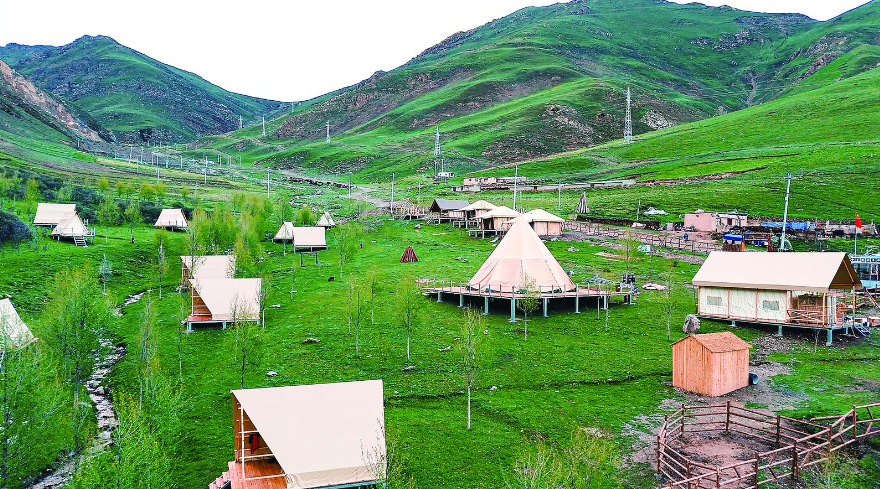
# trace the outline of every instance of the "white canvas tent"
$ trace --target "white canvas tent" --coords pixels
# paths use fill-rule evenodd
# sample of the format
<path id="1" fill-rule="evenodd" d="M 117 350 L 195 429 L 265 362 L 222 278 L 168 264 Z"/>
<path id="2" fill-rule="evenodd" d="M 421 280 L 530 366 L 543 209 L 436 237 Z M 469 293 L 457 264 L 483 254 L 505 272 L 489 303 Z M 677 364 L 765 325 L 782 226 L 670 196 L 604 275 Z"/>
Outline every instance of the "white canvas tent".
<path id="1" fill-rule="evenodd" d="M 160 214 L 154 226 L 158 228 L 168 228 L 183 229 L 188 227 L 188 222 L 181 209 L 163 209 Z"/>
<path id="2" fill-rule="evenodd" d="M 350 487 L 384 479 L 386 470 L 386 449 L 384 427 L 383 385 L 381 380 L 237 390 L 232 391 L 234 411 L 235 457 L 242 465 L 242 472 L 247 483 L 248 456 L 274 457 L 283 472 L 287 489 L 301 489 L 331 487 Z M 262 440 L 256 451 L 248 441 Z"/>
<path id="3" fill-rule="evenodd" d="M 505 206 L 497 206 L 497 207 L 479 216 L 481 222 L 480 229 L 493 230 L 499 230 L 503 229 L 503 223 L 515 218 L 520 215 L 517 211 Z"/>
<path id="4" fill-rule="evenodd" d="M 34 336 L 30 330 L 20 317 L 9 299 L 0 299 L 0 343 L 0 350 L 7 349 L 18 349 L 26 346 L 35 340 Z"/>
<path id="5" fill-rule="evenodd" d="M 76 212 L 63 217 L 53 229 L 50 236 L 57 237 L 82 237 L 91 235 L 89 230 L 85 225 Z"/>
<path id="6" fill-rule="evenodd" d="M 235 257 L 232 255 L 217 255 L 191 256 L 185 255 L 180 257 L 182 261 L 182 274 L 181 285 L 187 288 L 190 279 L 204 279 L 233 278 L 235 270 Z"/>
<path id="7" fill-rule="evenodd" d="M 529 222 L 531 226 L 539 236 L 561 236 L 563 229 L 564 219 L 542 209 L 535 209 L 523 214 L 522 218 Z"/>
<path id="8" fill-rule="evenodd" d="M 461 209 L 461 210 L 465 212 L 465 216 L 470 219 L 473 218 L 477 218 L 489 211 L 490 211 L 498 207 L 484 200 L 479 200 L 475 202 Z"/>
<path id="9" fill-rule="evenodd" d="M 260 296 L 262 284 L 260 278 L 220 278 L 208 279 L 201 278 L 190 280 L 192 303 L 192 310 L 191 315 L 187 320 L 189 327 L 192 323 L 205 322 L 220 322 L 224 323 L 236 321 L 258 321 L 260 310 Z"/>
<path id="10" fill-rule="evenodd" d="M 533 281 L 532 287 L 542 292 L 564 292 L 574 290 L 575 285 L 525 219 L 517 218 L 513 223 L 506 235 L 468 283 L 468 287 L 473 289 L 508 292 L 512 290 L 517 292 L 527 289 L 527 280 Z"/>
<path id="11" fill-rule="evenodd" d="M 307 249 L 311 251 L 317 249 L 326 248 L 326 228 L 317 226 L 313 227 L 292 227 L 292 240 L 294 249 Z"/>
<path id="12" fill-rule="evenodd" d="M 335 223 L 330 213 L 325 211 L 315 225 L 318 227 L 329 228 L 335 227 Z"/>
<path id="13" fill-rule="evenodd" d="M 55 226 L 63 219 L 68 217 L 72 214 L 76 212 L 76 204 L 65 204 L 43 203 L 38 203 L 37 209 L 33 223 L 35 226 Z"/>
<path id="14" fill-rule="evenodd" d="M 293 237 L 293 229 L 294 227 L 292 222 L 284 221 L 280 227 L 273 238 L 273 241 L 292 241 Z"/>

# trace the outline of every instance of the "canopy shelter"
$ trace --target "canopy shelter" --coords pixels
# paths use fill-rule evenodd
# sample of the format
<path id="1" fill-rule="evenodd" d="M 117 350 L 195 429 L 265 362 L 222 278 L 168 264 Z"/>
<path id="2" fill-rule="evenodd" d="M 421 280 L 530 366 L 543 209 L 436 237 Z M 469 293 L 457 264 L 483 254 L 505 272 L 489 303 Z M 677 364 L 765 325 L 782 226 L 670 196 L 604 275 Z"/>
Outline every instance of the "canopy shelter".
<path id="1" fill-rule="evenodd" d="M 480 290 L 512 291 L 517 292 L 526 290 L 538 292 L 564 292 L 574 290 L 575 285 L 525 219 L 520 218 L 515 220 L 506 235 L 476 273 L 468 282 L 468 287 Z"/>
<path id="2" fill-rule="evenodd" d="M 56 226 L 63 219 L 68 217 L 76 212 L 76 204 L 37 203 L 37 209 L 33 223 L 36 226 Z"/>
<path id="3" fill-rule="evenodd" d="M 204 255 L 202 256 L 181 256 L 182 264 L 182 270 L 181 287 L 188 288 L 190 279 L 206 279 L 233 278 L 235 270 L 235 257 L 232 255 Z"/>
<path id="4" fill-rule="evenodd" d="M 235 463 L 239 477 L 230 481 L 233 489 L 242 489 L 259 486 L 248 484 L 276 480 L 284 483 L 258 487 L 276 487 L 289 489 L 332 488 L 371 486 L 384 479 L 386 471 L 386 449 L 384 429 L 383 385 L 381 380 L 236 390 L 232 390 Z M 275 466 L 276 472 L 272 474 L 257 464 L 268 462 Z"/>
<path id="5" fill-rule="evenodd" d="M 182 210 L 183 209 L 163 209 L 153 227 L 161 228 L 180 229 L 184 229 L 188 228 L 188 222 Z"/>
<path id="6" fill-rule="evenodd" d="M 330 213 L 325 211 L 315 225 L 318 227 L 329 228 L 335 227 L 335 223 Z"/>
<path id="7" fill-rule="evenodd" d="M 0 351 L 8 349 L 19 349 L 24 347 L 36 340 L 27 325 L 21 319 L 11 302 L 8 298 L 0 299 Z"/>
<path id="8" fill-rule="evenodd" d="M 400 263 L 409 263 L 418 262 L 418 259 L 416 255 L 412 246 L 408 246 L 405 250 L 400 260 Z"/>
<path id="9" fill-rule="evenodd" d="M 523 214 L 522 218 L 529 222 L 531 226 L 539 236 L 562 236 L 564 219 L 557 216 L 542 209 L 536 209 Z"/>
<path id="10" fill-rule="evenodd" d="M 520 216 L 520 213 L 506 206 L 497 206 L 497 207 L 482 214 L 479 218 L 481 222 L 480 225 L 480 229 L 487 230 L 494 230 L 499 231 L 504 229 L 503 224 L 504 223 Z"/>
<path id="11" fill-rule="evenodd" d="M 461 209 L 461 210 L 465 212 L 465 218 L 470 219 L 478 218 L 479 217 L 487 212 L 492 210 L 498 207 L 484 200 L 479 200 L 475 202 Z"/>
<path id="12" fill-rule="evenodd" d="M 260 278 L 220 278 L 210 279 L 201 278 L 190 280 L 191 300 L 191 315 L 186 319 L 188 332 L 194 323 L 222 323 L 224 328 L 228 322 L 248 321 L 259 321 L 261 290 L 262 284 Z"/>
<path id="13" fill-rule="evenodd" d="M 465 200 L 439 199 L 438 198 L 433 201 L 429 209 L 435 219 L 439 222 L 443 220 L 454 220 L 463 219 L 465 214 L 462 209 L 468 206 L 469 202 Z"/>
<path id="14" fill-rule="evenodd" d="M 586 194 L 587 193 L 583 192 L 576 208 L 576 214 L 589 214 L 590 210 L 586 198 Z"/>
<path id="15" fill-rule="evenodd" d="M 861 283 L 846 253 L 815 253 L 717 252 L 711 253 L 692 280 L 698 291 L 698 314 L 703 317 L 725 320 L 777 325 L 780 336 L 783 326 L 810 329 L 824 329 L 827 333 L 827 344 L 831 343 L 833 330 L 852 328 L 852 307 L 855 303 L 855 290 L 861 288 Z"/>

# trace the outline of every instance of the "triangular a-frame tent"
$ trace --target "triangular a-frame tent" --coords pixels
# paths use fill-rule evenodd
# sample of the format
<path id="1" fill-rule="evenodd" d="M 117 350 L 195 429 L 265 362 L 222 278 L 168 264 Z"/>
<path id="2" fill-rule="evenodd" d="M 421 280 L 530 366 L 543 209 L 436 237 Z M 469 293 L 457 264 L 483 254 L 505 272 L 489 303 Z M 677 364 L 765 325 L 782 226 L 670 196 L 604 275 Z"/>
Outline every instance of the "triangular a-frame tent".
<path id="1" fill-rule="evenodd" d="M 409 263 L 418 262 L 418 259 L 416 255 L 412 246 L 408 246 L 405 250 L 400 260 L 400 263 Z"/>
<path id="2" fill-rule="evenodd" d="M 188 221 L 183 213 L 182 209 L 163 209 L 160 214 L 154 226 L 158 228 L 166 228 L 183 229 L 188 227 Z"/>
<path id="3" fill-rule="evenodd" d="M 80 237 L 89 235 L 89 231 L 81 219 L 76 212 L 75 212 L 66 216 L 60 220 L 51 233 L 51 236 L 60 237 Z"/>
<path id="4" fill-rule="evenodd" d="M 7 349 L 21 349 L 36 340 L 30 330 L 22 320 L 10 301 L 7 297 L 6 299 L 0 299 L 0 351 Z"/>
<path id="5" fill-rule="evenodd" d="M 273 239 L 273 241 L 293 241 L 293 222 L 287 222 L 283 222 Z"/>
<path id="6" fill-rule="evenodd" d="M 335 223 L 330 213 L 325 211 L 315 225 L 318 227 L 331 228 L 335 226 Z"/>
<path id="7" fill-rule="evenodd" d="M 37 209 L 33 223 L 35 226 L 55 226 L 63 219 L 76 212 L 76 204 L 38 203 Z"/>
<path id="8" fill-rule="evenodd" d="M 360 487 L 385 478 L 386 468 L 386 448 L 384 426 L 383 384 L 381 380 L 236 390 L 232 390 L 234 425 L 238 430 L 235 434 L 236 461 L 244 464 L 245 478 L 248 473 L 248 458 L 253 452 L 274 458 L 283 473 L 287 489 Z M 248 442 L 262 440 L 258 447 Z"/>
<path id="9" fill-rule="evenodd" d="M 468 287 L 480 290 L 518 292 L 530 289 L 542 292 L 562 292 L 575 290 L 575 285 L 532 228 L 526 219 L 517 218 L 496 248 L 468 283 Z"/>
<path id="10" fill-rule="evenodd" d="M 586 198 L 586 194 L 584 191 L 581 196 L 578 204 L 576 210 L 576 214 L 589 214 L 590 210 Z"/>

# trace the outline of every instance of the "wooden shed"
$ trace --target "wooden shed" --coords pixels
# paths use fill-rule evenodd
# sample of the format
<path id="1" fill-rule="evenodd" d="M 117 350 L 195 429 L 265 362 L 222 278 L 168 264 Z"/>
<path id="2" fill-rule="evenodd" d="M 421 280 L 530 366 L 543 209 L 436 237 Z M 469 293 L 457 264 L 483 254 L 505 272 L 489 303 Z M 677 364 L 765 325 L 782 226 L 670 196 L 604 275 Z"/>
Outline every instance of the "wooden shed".
<path id="1" fill-rule="evenodd" d="M 729 331 L 717 333 L 690 335 L 672 344 L 673 386 L 708 396 L 720 396 L 749 385 L 749 350 L 752 346 Z"/>

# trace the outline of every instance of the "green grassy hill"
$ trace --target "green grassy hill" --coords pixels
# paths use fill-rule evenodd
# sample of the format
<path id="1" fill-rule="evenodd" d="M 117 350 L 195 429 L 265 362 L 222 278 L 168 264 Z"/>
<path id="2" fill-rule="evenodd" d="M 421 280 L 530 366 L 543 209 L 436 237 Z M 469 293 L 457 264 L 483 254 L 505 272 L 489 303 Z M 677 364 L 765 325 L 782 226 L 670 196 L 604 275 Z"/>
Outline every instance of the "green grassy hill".
<path id="1" fill-rule="evenodd" d="M 524 9 L 470 31 L 457 33 L 391 72 L 379 72 L 359 84 L 303 103 L 268 124 L 268 138 L 253 127 L 207 140 L 214 148 L 241 156 L 244 160 L 323 173 L 357 173 L 363 180 L 382 181 L 393 171 L 405 174 L 433 169 L 433 125 L 440 124 L 446 166 L 459 173 L 608 142 L 622 136 L 626 86 L 632 87 L 634 129 L 637 135 L 670 125 L 689 122 L 774 99 L 781 94 L 820 87 L 834 79 L 814 78 L 827 65 L 861 52 L 861 61 L 845 65 L 850 76 L 867 68 L 877 47 L 878 3 L 871 3 L 825 23 L 801 16 L 757 14 L 732 9 L 678 4 L 652 0 L 598 0 Z M 324 142 L 325 125 L 329 120 L 333 137 L 330 146 Z"/>
<path id="2" fill-rule="evenodd" d="M 65 46 L 27 46 L 12 44 L 0 48 L 0 58 L 58 98 L 92 116 L 123 142 L 167 141 L 180 141 L 233 130 L 238 127 L 239 116 L 251 121 L 278 108 L 281 103 L 228 92 L 191 73 L 169 66 L 103 36 L 85 36 Z"/>

